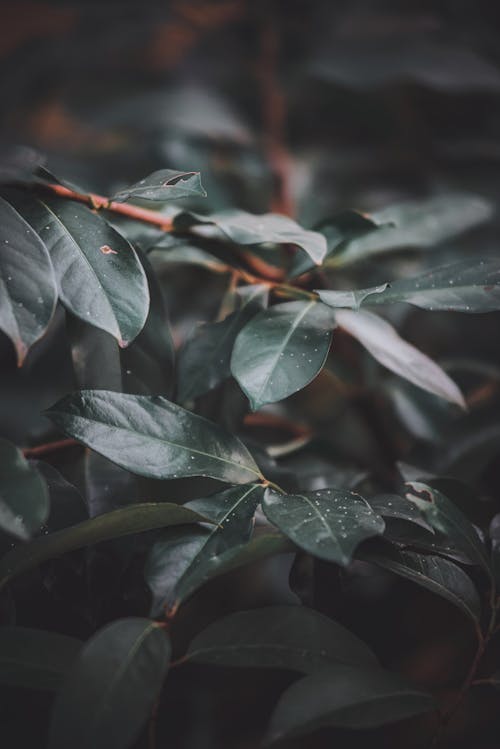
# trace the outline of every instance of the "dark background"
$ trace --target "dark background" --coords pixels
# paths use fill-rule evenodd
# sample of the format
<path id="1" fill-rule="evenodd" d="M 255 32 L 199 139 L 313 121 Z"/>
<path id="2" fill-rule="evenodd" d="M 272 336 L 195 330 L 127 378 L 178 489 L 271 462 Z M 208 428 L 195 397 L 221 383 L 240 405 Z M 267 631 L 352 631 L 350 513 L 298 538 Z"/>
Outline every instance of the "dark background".
<path id="1" fill-rule="evenodd" d="M 5 144 L 22 143 L 44 151 L 54 172 L 93 192 L 108 194 L 160 167 L 201 171 L 208 196 L 204 211 L 233 205 L 255 212 L 274 210 L 289 213 L 308 226 L 347 207 L 371 211 L 393 202 L 456 190 L 472 191 L 500 205 L 500 12 L 493 0 L 433 2 L 181 0 L 174 2 L 13 2 L 0 5 L 0 137 Z M 314 606 L 349 626 L 374 647 L 385 665 L 444 695 L 463 675 L 475 644 L 468 624 L 445 603 L 408 584 L 357 572 L 340 579 L 317 563 Z M 159 707 L 157 749 L 252 749 L 257 746 L 277 696 L 290 679 L 287 674 L 245 672 L 189 666 L 170 675 Z M 424 465 L 474 430 L 489 431 L 468 469 L 447 465 L 452 475 L 466 480 L 483 499 L 498 503 L 500 444 L 498 374 L 482 407 L 457 426 L 430 400 L 416 400 L 429 430 L 418 432 L 404 408 L 397 433 L 384 434 L 385 443 L 346 413 L 336 423 L 354 444 L 341 450 L 334 434 L 331 449 L 365 468 L 401 460 Z M 66 563 L 35 598 L 30 587 L 20 594 L 16 620 L 22 624 L 51 628 L 85 637 L 95 630 L 95 621 L 84 613 L 86 597 L 98 597 L 100 623 L 129 613 L 144 613 L 145 593 L 131 571 L 116 573 L 117 547 L 110 551 L 93 550 L 85 563 L 100 570 L 84 590 L 77 574 L 80 557 Z M 73 386 L 67 346 L 53 335 L 32 353 L 22 374 L 17 373 L 10 343 L 0 339 L 2 432 L 19 444 L 28 444 L 46 434 L 47 424 L 37 414 Z M 289 559 L 207 587 L 187 606 L 175 627 L 179 647 L 213 615 L 243 607 L 296 600 L 286 587 Z M 452 319 L 413 311 L 401 319 L 406 336 L 429 353 L 447 357 L 474 357 L 495 371 L 500 364 L 498 316 Z M 500 744 L 499 700 L 496 694 L 480 688 L 467 699 L 450 729 L 447 745 L 458 748 L 496 749 Z M 424 747 L 431 728 L 432 717 L 370 733 L 325 732 L 286 746 L 316 749 L 363 747 Z M 44 747 L 49 696 L 26 693 L 25 700 L 8 693 L 2 705 L 5 747 Z M 174 338 L 181 340 L 190 322 L 213 314 L 205 275 L 193 273 L 187 280 L 181 276 L 167 296 L 173 316 Z M 432 261 L 458 255 L 498 255 L 498 217 L 486 226 L 434 252 Z M 319 385 L 296 401 L 297 415 L 320 422 L 331 407 Z M 368 261 L 357 282 L 386 280 L 388 262 L 400 272 L 428 261 L 408 259 Z M 96 493 L 106 480 L 117 494 L 125 479 L 96 466 Z M 58 466 L 73 481 L 79 470 L 77 454 Z M 179 301 L 188 288 L 193 309 L 179 315 Z M 483 669 L 491 673 L 495 650 Z M 135 591 L 128 600 L 120 596 L 124 589 Z M 148 748 L 147 734 L 138 746 Z"/>

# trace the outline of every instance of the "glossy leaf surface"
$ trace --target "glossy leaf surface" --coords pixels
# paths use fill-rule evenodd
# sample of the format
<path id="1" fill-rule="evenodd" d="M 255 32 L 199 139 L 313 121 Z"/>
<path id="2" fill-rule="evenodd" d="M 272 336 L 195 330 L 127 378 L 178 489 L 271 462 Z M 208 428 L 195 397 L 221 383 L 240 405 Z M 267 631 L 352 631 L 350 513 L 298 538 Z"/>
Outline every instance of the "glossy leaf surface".
<path id="1" fill-rule="evenodd" d="M 281 303 L 259 313 L 243 328 L 236 339 L 231 359 L 231 371 L 250 401 L 253 411 L 264 405 L 281 400 L 306 386 L 318 373 L 324 365 L 329 349 L 335 321 L 332 313 L 326 306 L 313 300 Z"/>
<path id="2" fill-rule="evenodd" d="M 55 276 L 50 257 L 44 244 L 18 211 L 0 196 L 0 248 L 0 329 L 8 335 L 16 349 L 18 364 L 22 364 L 29 349 L 45 332 L 53 315 L 57 299 L 57 290 Z"/>
<path id="3" fill-rule="evenodd" d="M 385 525 L 383 519 L 373 511 L 365 500 L 357 494 L 345 490 L 331 489 L 293 494 L 280 494 L 273 490 L 267 489 L 264 498 L 263 509 L 269 521 L 275 525 L 297 545 L 313 555 L 345 566 L 350 562 L 355 549 L 365 539 L 383 533 Z"/>
<path id="4" fill-rule="evenodd" d="M 169 169 L 162 169 L 154 172 L 145 178 L 127 188 L 125 188 L 114 195 L 112 199 L 117 202 L 124 202 L 131 199 L 149 200 L 158 202 L 191 197 L 206 197 L 206 192 L 202 186 L 199 172 L 181 172 Z"/>
<path id="5" fill-rule="evenodd" d="M 146 277 L 135 251 L 129 243 L 101 217 L 91 212 L 86 206 L 56 198 L 39 198 L 17 191 L 9 193 L 8 200 L 23 216 L 40 238 L 48 250 L 55 270 L 59 291 L 59 296 L 64 306 L 79 318 L 113 335 L 123 347 L 137 336 L 146 321 L 149 305 L 149 295 Z"/>
<path id="6" fill-rule="evenodd" d="M 449 538 L 452 543 L 465 552 L 471 561 L 481 566 L 491 575 L 491 569 L 485 547 L 473 525 L 458 507 L 447 497 L 436 489 L 425 484 L 417 482 L 408 482 L 406 496 L 417 506 L 431 526 Z"/>
<path id="7" fill-rule="evenodd" d="M 357 310 L 361 305 L 373 305 L 404 302 L 433 311 L 454 311 L 472 313 L 482 313 L 500 310 L 500 261 L 493 259 L 468 260 L 432 269 L 419 276 L 401 279 L 380 286 L 362 290 L 344 291 L 319 290 L 318 293 L 322 301 L 332 307 L 349 307 Z"/>
<path id="8" fill-rule="evenodd" d="M 371 562 L 400 576 L 408 579 L 442 597 L 459 608 L 476 623 L 481 619 L 481 606 L 479 596 L 470 578 L 459 566 L 448 560 L 437 556 L 419 554 L 409 551 L 397 550 L 393 548 L 380 553 L 362 553 L 363 560 Z"/>
<path id="9" fill-rule="evenodd" d="M 154 599 L 153 607 L 155 612 L 166 606 L 170 607 L 188 597 L 204 580 L 206 568 L 226 552 L 245 543 L 251 535 L 254 514 L 263 494 L 263 487 L 259 484 L 251 484 L 232 488 L 207 498 L 190 501 L 185 507 L 211 520 L 215 524 L 210 527 L 195 529 L 187 534 L 183 529 L 169 533 L 161 540 L 155 543 L 148 557 L 145 573 L 147 582 L 153 593 Z"/>
<path id="10" fill-rule="evenodd" d="M 276 244 L 290 244 L 302 248 L 311 258 L 315 264 L 320 264 L 327 253 L 327 245 L 325 237 L 318 232 L 307 230 L 303 228 L 292 219 L 283 215 L 270 213 L 255 215 L 239 210 L 233 209 L 206 216 L 187 213 L 178 214 L 174 220 L 174 226 L 180 230 L 185 230 L 198 225 L 213 225 L 236 244 L 245 245 Z"/>
<path id="11" fill-rule="evenodd" d="M 98 390 L 79 392 L 64 398 L 47 413 L 58 428 L 77 439 L 127 470 L 150 478 L 175 478 L 189 476 L 207 476 L 231 483 L 246 483 L 261 475 L 247 448 L 236 438 L 224 431 L 221 427 L 177 406 L 161 396 L 137 396 Z"/>

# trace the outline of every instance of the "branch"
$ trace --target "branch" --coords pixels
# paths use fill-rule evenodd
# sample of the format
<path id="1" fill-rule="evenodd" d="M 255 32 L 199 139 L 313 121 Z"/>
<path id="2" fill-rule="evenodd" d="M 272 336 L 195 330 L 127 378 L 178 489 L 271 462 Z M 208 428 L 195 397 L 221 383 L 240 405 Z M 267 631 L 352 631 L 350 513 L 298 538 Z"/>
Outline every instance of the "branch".
<path id="1" fill-rule="evenodd" d="M 91 193 L 87 194 L 79 193 L 61 185 L 53 184 L 46 184 L 42 186 L 54 194 L 64 198 L 86 204 L 94 210 L 104 210 L 125 216 L 132 219 L 157 226 L 167 232 L 172 230 L 172 219 L 162 215 L 155 211 L 146 209 L 133 205 L 115 202 L 105 197 Z"/>
<path id="2" fill-rule="evenodd" d="M 66 439 L 42 444 L 37 446 L 25 448 L 22 451 L 25 458 L 32 459 L 36 459 L 42 456 L 64 449 L 77 446 L 83 447 L 80 442 L 73 439 Z"/>

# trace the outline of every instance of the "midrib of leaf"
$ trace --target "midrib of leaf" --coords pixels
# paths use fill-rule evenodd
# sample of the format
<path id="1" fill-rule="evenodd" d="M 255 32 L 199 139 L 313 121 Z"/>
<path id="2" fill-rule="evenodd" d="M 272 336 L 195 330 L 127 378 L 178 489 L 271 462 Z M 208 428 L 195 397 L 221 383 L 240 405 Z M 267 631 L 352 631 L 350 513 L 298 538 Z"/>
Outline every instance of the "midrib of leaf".
<path id="1" fill-rule="evenodd" d="M 213 528 L 206 538 L 200 551 L 196 554 L 186 570 L 182 575 L 174 588 L 178 588 L 185 577 L 188 576 L 189 570 L 194 567 L 199 559 L 199 557 L 203 555 L 203 551 L 208 543 L 218 531 L 219 529 L 226 520 L 245 499 L 254 491 L 258 488 L 260 488 L 260 485 L 253 485 L 245 494 L 238 499 L 224 515 L 221 520 L 217 522 L 217 527 Z"/>
<path id="2" fill-rule="evenodd" d="M 299 313 L 290 327 L 290 329 L 286 335 L 280 347 L 276 348 L 278 349 L 271 367 L 259 391 L 258 396 L 259 400 L 260 400 L 279 361 L 280 354 L 283 352 L 296 329 L 302 320 L 309 311 L 317 302 L 316 300 L 312 300 L 307 305 L 302 312 Z"/>
<path id="3" fill-rule="evenodd" d="M 261 479 L 265 478 L 261 473 L 245 465 L 200 450 L 192 447 L 173 442 L 169 440 L 139 432 L 127 427 L 119 426 L 114 426 L 113 429 L 128 432 L 132 434 L 141 436 L 153 441 L 179 448 L 186 451 L 204 456 L 217 461 L 223 462 L 238 468 L 243 469 L 254 474 Z M 104 426 L 109 426 L 104 422 L 79 416 L 74 416 L 75 419 L 93 423 L 100 424 Z M 245 446 L 241 443 L 245 451 Z"/>
<path id="4" fill-rule="evenodd" d="M 54 222 L 62 228 L 62 234 L 68 237 L 77 250 L 78 255 L 83 258 L 101 290 L 102 294 L 114 321 L 115 322 L 117 331 L 122 340 L 122 332 L 115 313 L 111 304 L 108 298 L 108 295 L 99 278 L 95 270 L 89 260 L 86 254 L 81 248 L 77 241 L 68 228 L 52 209 L 43 201 L 39 199 L 39 201 L 53 218 Z M 61 241 L 62 237 L 60 237 L 57 241 Z"/>
<path id="5" fill-rule="evenodd" d="M 141 645 L 153 630 L 158 628 L 159 624 L 152 622 L 139 636 L 127 654 L 126 658 L 110 682 L 100 702 L 97 710 L 91 719 L 87 735 L 92 736 L 95 727 L 98 723 L 106 706 L 108 697 L 115 686 L 129 667 L 136 655 Z"/>
<path id="6" fill-rule="evenodd" d="M 341 546 L 334 534 L 332 530 L 324 518 L 322 513 L 318 509 L 309 498 L 304 495 L 295 495 L 305 500 L 307 504 L 311 507 L 316 514 L 327 531 L 331 538 L 336 544 L 339 548 Z M 344 553 L 342 557 L 345 557 Z"/>

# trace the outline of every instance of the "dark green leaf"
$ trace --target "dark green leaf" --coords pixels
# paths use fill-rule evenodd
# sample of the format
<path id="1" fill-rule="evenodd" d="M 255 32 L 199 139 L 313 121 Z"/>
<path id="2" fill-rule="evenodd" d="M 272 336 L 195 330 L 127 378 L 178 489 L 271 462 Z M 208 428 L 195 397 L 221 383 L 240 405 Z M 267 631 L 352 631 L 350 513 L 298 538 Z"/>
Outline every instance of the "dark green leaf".
<path id="1" fill-rule="evenodd" d="M 36 689 L 51 690 L 58 689 L 63 679 L 73 664 L 82 646 L 82 642 L 74 638 L 52 632 L 22 627 L 2 626 L 0 630 L 0 684 Z"/>
<path id="2" fill-rule="evenodd" d="M 306 677 L 296 682 L 283 693 L 272 716 L 269 731 L 269 742 L 295 735 L 308 733 L 322 726 L 338 726 L 356 729 L 370 728 L 397 721 L 413 715 L 432 710 L 435 704 L 431 696 L 416 689 L 400 677 L 378 668 L 361 668 L 340 664 L 326 671 Z"/>
<path id="3" fill-rule="evenodd" d="M 176 600 L 175 589 L 178 582 L 190 566 L 192 561 L 203 548 L 207 541 L 209 534 L 204 528 L 194 527 L 187 531 L 183 528 L 173 529 L 165 533 L 162 542 L 154 546 L 148 559 L 145 572 L 146 577 L 154 596 L 152 614 L 156 614 L 165 606 L 171 609 Z M 293 553 L 296 549 L 295 545 L 284 536 L 278 533 L 266 533 L 261 535 L 256 535 L 247 543 L 239 544 L 212 556 L 206 556 L 203 565 L 189 570 L 189 574 L 183 582 L 184 597 L 188 597 L 208 581 L 214 578 L 244 566 L 278 554 Z M 185 587 L 184 582 L 190 584 Z"/>
<path id="4" fill-rule="evenodd" d="M 436 556 L 418 554 L 414 552 L 397 550 L 388 548 L 384 552 L 376 553 L 366 552 L 362 553 L 360 558 L 389 570 L 395 574 L 408 579 L 444 598 L 459 608 L 476 623 L 481 619 L 481 605 L 479 596 L 469 576 L 459 567 L 449 560 Z"/>
<path id="5" fill-rule="evenodd" d="M 101 217 L 93 213 L 84 205 L 56 198 L 42 199 L 17 191 L 10 191 L 7 199 L 22 214 L 48 249 L 56 273 L 60 298 L 65 307 L 82 320 L 113 335 L 122 346 L 128 345 L 138 334 L 146 321 L 149 305 L 149 295 L 146 276 L 134 250 L 128 242 Z"/>
<path id="6" fill-rule="evenodd" d="M 324 365 L 330 346 L 333 328 L 335 324 L 333 315 L 326 306 L 313 300 L 290 302 L 276 305 L 259 313 L 244 327 L 236 338 L 231 360 L 231 371 L 250 401 L 252 409 L 256 410 L 267 403 L 279 401 L 306 386 L 318 373 Z"/>
<path id="7" fill-rule="evenodd" d="M 447 536 L 454 545 L 465 552 L 471 561 L 483 567 L 490 576 L 491 570 L 486 550 L 476 530 L 459 508 L 443 494 L 436 489 L 425 484 L 417 482 L 407 482 L 408 490 L 405 496 L 413 502 L 421 511 L 428 522 L 433 528 Z"/>
<path id="8" fill-rule="evenodd" d="M 0 247 L 0 329 L 8 335 L 15 347 L 19 367 L 22 363 L 29 349 L 45 332 L 54 312 L 57 299 L 57 291 L 55 278 L 50 257 L 43 243 L 20 214 L 10 204 L 0 197 L 0 222 L 1 230 Z"/>
<path id="9" fill-rule="evenodd" d="M 144 503 L 132 505 L 100 515 L 62 530 L 36 538 L 28 544 L 18 546 L 4 556 L 0 561 L 0 588 L 15 576 L 35 567 L 46 560 L 83 547 L 127 535 L 164 527 L 200 521 L 208 522 L 210 521 L 193 511 L 182 506 L 166 503 Z"/>
<path id="10" fill-rule="evenodd" d="M 359 495 L 345 490 L 331 489 L 287 495 L 280 494 L 273 490 L 267 489 L 264 496 L 263 509 L 268 519 L 301 548 L 315 556 L 346 566 L 351 560 L 354 550 L 365 539 L 383 533 L 385 525 L 381 517 L 374 513 L 366 501 Z"/>
<path id="11" fill-rule="evenodd" d="M 385 518 L 395 518 L 416 524 L 432 532 L 431 526 L 426 522 L 418 508 L 409 500 L 398 495 L 388 494 L 383 494 L 370 498 L 369 503 L 371 508 L 379 515 Z"/>
<path id="12" fill-rule="evenodd" d="M 240 330 L 259 310 L 266 306 L 268 294 L 268 287 L 261 285 L 245 287 L 245 294 L 238 309 L 219 322 L 202 326 L 196 330 L 194 336 L 190 338 L 180 352 L 178 374 L 178 398 L 183 402 L 208 392 L 231 375 L 230 363 L 234 342 Z"/>
<path id="13" fill-rule="evenodd" d="M 326 238 L 328 250 L 326 257 L 338 252 L 342 246 L 346 245 L 351 240 L 382 228 L 371 217 L 352 210 L 347 210 L 320 224 L 317 228 Z M 298 276 L 314 268 L 314 264 L 308 256 L 302 251 L 298 251 L 292 263 L 290 274 L 291 277 Z"/>
<path id="14" fill-rule="evenodd" d="M 480 260 L 468 260 L 432 269 L 417 277 L 397 280 L 388 284 L 368 289 L 352 291 L 317 291 L 323 302 L 333 307 L 350 307 L 357 310 L 362 304 L 371 305 L 406 302 L 425 309 L 477 313 L 494 311 L 500 309 L 500 262 L 495 259 L 484 259 Z"/>
<path id="15" fill-rule="evenodd" d="M 0 438 L 0 528 L 19 539 L 26 540 L 43 525 L 49 514 L 50 502 L 47 486 L 41 475 L 26 460 L 19 449 L 6 440 Z"/>
<path id="16" fill-rule="evenodd" d="M 200 499 L 189 502 L 186 507 L 213 521 L 214 527 L 196 529 L 188 534 L 182 532 L 166 534 L 165 538 L 157 542 L 152 548 L 146 564 L 145 576 L 154 597 L 153 609 L 155 613 L 166 606 L 170 608 L 183 601 L 203 583 L 206 577 L 205 570 L 213 560 L 234 547 L 242 545 L 250 538 L 255 511 L 262 498 L 264 489 L 259 483 L 234 487 L 205 499 Z"/>
<path id="17" fill-rule="evenodd" d="M 480 196 L 457 193 L 440 195 L 419 201 L 410 201 L 385 208 L 369 215 L 376 224 L 385 225 L 345 243 L 327 260 L 328 264 L 337 265 L 344 265 L 368 258 L 373 255 L 385 252 L 410 248 L 430 248 L 490 219 L 493 213 L 493 206 Z"/>
<path id="18" fill-rule="evenodd" d="M 372 298 L 383 294 L 389 284 L 386 283 L 381 285 L 359 290 L 316 290 L 322 302 L 333 308 L 346 308 L 358 310 L 363 303 L 368 299 L 367 303 L 373 303 Z"/>
<path id="19" fill-rule="evenodd" d="M 290 244 L 302 248 L 311 258 L 315 264 L 320 264 L 327 253 L 327 245 L 325 237 L 320 233 L 304 229 L 292 219 L 283 215 L 270 213 L 259 215 L 254 215 L 240 210 L 232 209 L 206 216 L 190 213 L 180 213 L 174 217 L 174 227 L 178 230 L 186 230 L 199 225 L 213 225 L 236 244 L 245 245 L 276 244 Z"/>
<path id="20" fill-rule="evenodd" d="M 165 632 L 157 622 L 139 618 L 131 618 L 116 621 L 99 631 L 83 648 L 55 701 L 50 731 L 49 749 L 127 749 L 133 745 L 155 702 L 168 668 L 171 652 L 170 642 Z"/>
<path id="21" fill-rule="evenodd" d="M 161 396 L 138 396 L 97 390 L 79 392 L 64 398 L 47 412 L 57 427 L 129 471 L 152 478 L 175 478 L 189 476 L 207 476 L 231 483 L 243 484 L 262 476 L 246 447 L 235 437 L 224 431 L 221 427 L 177 406 Z"/>
<path id="22" fill-rule="evenodd" d="M 444 371 L 430 358 L 400 337 L 395 329 L 386 321 L 374 314 L 365 310 L 355 311 L 345 309 L 338 310 L 335 314 L 338 325 L 354 337 L 369 351 L 372 356 L 384 366 L 418 386 L 450 402 L 465 408 L 465 401 L 459 388 Z"/>
<path id="23" fill-rule="evenodd" d="M 274 606 L 247 611 L 240 611 L 213 623 L 194 638 L 186 654 L 189 659 L 205 663 L 228 666 L 272 668 L 283 668 L 311 674 L 339 662 L 355 665 L 376 665 L 376 658 L 365 644 L 345 628 L 314 610 L 298 606 Z"/>
<path id="24" fill-rule="evenodd" d="M 199 172 L 181 172 L 169 169 L 163 169 L 154 172 L 147 177 L 129 187 L 119 191 L 111 199 L 116 202 L 124 202 L 130 199 L 150 200 L 159 202 L 191 197 L 206 197 L 206 193 L 202 185 Z"/>

